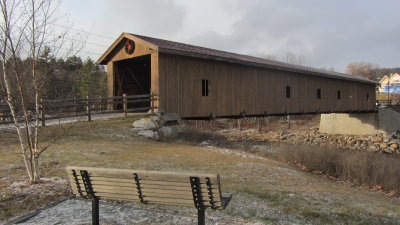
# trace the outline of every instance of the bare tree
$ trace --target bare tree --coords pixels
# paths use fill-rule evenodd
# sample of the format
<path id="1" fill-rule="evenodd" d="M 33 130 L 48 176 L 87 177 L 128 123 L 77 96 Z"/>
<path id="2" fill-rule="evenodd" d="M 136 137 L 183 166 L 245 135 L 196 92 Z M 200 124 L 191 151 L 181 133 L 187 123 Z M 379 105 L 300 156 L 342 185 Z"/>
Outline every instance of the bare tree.
<path id="1" fill-rule="evenodd" d="M 305 59 L 304 57 L 293 52 L 289 49 L 287 48 L 280 54 L 261 54 L 254 54 L 255 56 L 275 61 L 279 61 L 297 65 L 304 65 L 305 63 Z"/>
<path id="2" fill-rule="evenodd" d="M 262 58 L 271 60 L 275 61 L 279 61 L 279 57 L 277 55 L 271 54 L 258 54 L 257 56 Z"/>
<path id="3" fill-rule="evenodd" d="M 380 67 L 379 65 L 375 63 L 365 62 L 361 61 L 361 62 L 356 61 L 348 64 L 347 67 L 346 72 L 349 74 L 360 76 L 369 79 L 374 80 L 379 79 L 379 76 L 381 76 L 380 71 Z"/>
<path id="4" fill-rule="evenodd" d="M 42 90 L 49 74 L 45 68 L 38 68 L 38 59 L 48 45 L 57 52 L 67 49 L 70 52 L 81 47 L 72 45 L 67 48 L 63 47 L 64 42 L 68 29 L 58 32 L 58 35 L 51 35 L 56 32 L 53 25 L 57 20 L 57 9 L 58 3 L 52 0 L 0 0 L 0 7 L 2 20 L 0 26 L 0 58 L 2 65 L 1 93 L 3 98 L 10 108 L 19 142 L 20 151 L 31 183 L 35 183 L 40 180 L 39 165 L 39 159 L 42 153 L 52 144 L 60 138 L 60 136 L 53 136 L 49 141 L 43 142 L 40 139 L 40 103 L 42 96 Z M 23 122 L 19 122 L 21 117 Z"/>
<path id="5" fill-rule="evenodd" d="M 289 49 L 288 48 L 284 50 L 282 54 L 281 52 L 281 57 L 280 57 L 282 61 L 288 63 L 298 65 L 304 65 L 305 63 L 305 59 L 304 57 L 293 52 Z"/>

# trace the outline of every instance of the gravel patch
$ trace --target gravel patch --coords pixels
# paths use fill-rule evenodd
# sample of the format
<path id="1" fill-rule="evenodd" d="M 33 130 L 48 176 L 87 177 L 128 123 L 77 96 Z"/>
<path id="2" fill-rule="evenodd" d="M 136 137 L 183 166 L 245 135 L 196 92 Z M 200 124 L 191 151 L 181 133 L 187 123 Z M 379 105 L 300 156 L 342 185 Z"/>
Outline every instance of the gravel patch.
<path id="1" fill-rule="evenodd" d="M 168 206 L 141 205 L 139 204 L 120 202 L 100 201 L 100 224 L 105 225 L 142 224 L 171 224 L 182 225 L 197 224 L 197 212 L 195 208 L 174 207 Z M 17 224 L 34 225 L 51 225 L 58 224 L 81 225 L 88 225 L 92 223 L 91 218 L 91 202 L 86 200 L 76 199 L 70 199 L 52 207 L 43 210 L 39 213 L 23 222 Z M 206 224 L 225 225 L 231 224 L 246 225 L 256 225 L 263 224 L 255 221 L 246 221 L 242 219 L 232 217 L 221 211 L 206 210 Z"/>

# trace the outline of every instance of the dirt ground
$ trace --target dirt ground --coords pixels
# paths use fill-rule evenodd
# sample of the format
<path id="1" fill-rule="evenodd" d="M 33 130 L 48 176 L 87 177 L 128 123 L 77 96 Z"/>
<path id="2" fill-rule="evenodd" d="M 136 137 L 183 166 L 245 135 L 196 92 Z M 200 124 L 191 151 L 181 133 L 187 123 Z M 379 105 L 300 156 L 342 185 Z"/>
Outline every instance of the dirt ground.
<path id="1" fill-rule="evenodd" d="M 188 141 L 168 142 L 159 142 L 139 137 L 132 128 L 132 122 L 139 117 L 130 117 L 104 121 L 84 122 L 77 125 L 59 142 L 51 147 L 42 157 L 42 173 L 44 178 L 42 184 L 30 185 L 26 184 L 26 178 L 21 158 L 11 150 L 17 148 L 11 132 L 0 132 L 0 164 L 0 223 L 4 223 L 54 201 L 72 197 L 64 170 L 67 165 L 170 171 L 216 173 L 221 175 L 222 189 L 233 194 L 232 201 L 225 211 L 207 212 L 211 218 L 229 218 L 244 224 L 400 224 L 400 203 L 398 198 L 385 196 L 384 194 L 330 180 L 324 177 L 301 171 L 284 163 L 272 160 L 263 152 L 279 151 L 280 145 L 264 142 L 259 144 L 257 153 L 249 153 L 238 146 L 230 148 L 216 147 L 211 143 L 200 145 Z M 148 220 L 145 224 L 174 224 L 169 216 L 161 216 L 159 220 Z M 186 215 L 189 211 L 193 213 L 195 209 L 175 207 L 172 212 L 177 215 Z M 156 210 L 163 209 L 163 207 L 135 205 L 131 210 Z M 69 224 L 67 220 L 57 224 Z M 195 141 L 202 142 L 201 136 Z M 109 224 L 119 224 L 112 220 Z M 168 210 L 163 210 L 168 214 Z"/>

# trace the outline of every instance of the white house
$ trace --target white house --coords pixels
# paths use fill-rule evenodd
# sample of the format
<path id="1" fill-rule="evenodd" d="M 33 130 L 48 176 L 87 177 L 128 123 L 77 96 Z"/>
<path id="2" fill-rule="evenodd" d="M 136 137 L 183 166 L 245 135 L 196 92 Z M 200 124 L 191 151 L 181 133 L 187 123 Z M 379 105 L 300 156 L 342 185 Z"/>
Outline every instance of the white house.
<path id="1" fill-rule="evenodd" d="M 388 90 L 390 93 L 400 93 L 400 74 L 396 73 L 392 74 L 386 75 L 380 80 L 379 84 L 380 83 L 379 91 L 382 92 L 386 92 L 387 94 Z"/>

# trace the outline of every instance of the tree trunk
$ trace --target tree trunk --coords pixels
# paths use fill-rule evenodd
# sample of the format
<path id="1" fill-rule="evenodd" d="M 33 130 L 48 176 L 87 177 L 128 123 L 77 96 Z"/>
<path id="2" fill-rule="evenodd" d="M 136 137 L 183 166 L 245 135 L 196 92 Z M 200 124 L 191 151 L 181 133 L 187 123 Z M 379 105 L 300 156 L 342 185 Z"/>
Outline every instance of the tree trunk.
<path id="1" fill-rule="evenodd" d="M 15 103 L 13 98 L 11 94 L 11 86 L 9 78 L 7 73 L 6 62 L 5 58 L 3 55 L 2 57 L 3 77 L 5 86 L 6 96 L 6 100 L 11 112 L 12 118 L 13 116 L 14 123 L 17 133 L 19 140 L 21 151 L 22 151 L 23 159 L 27 172 L 28 175 L 31 181 L 33 178 L 33 176 L 31 168 L 31 161 L 30 163 L 31 158 L 27 155 L 27 150 L 25 146 L 24 141 L 23 135 L 21 131 L 20 125 L 18 122 L 17 114 L 15 108 L 14 103 Z"/>
<path id="2" fill-rule="evenodd" d="M 40 173 L 39 156 L 40 156 L 39 152 L 36 152 L 34 153 L 33 166 L 32 170 L 33 174 L 33 180 L 30 182 L 37 183 L 40 181 Z"/>

